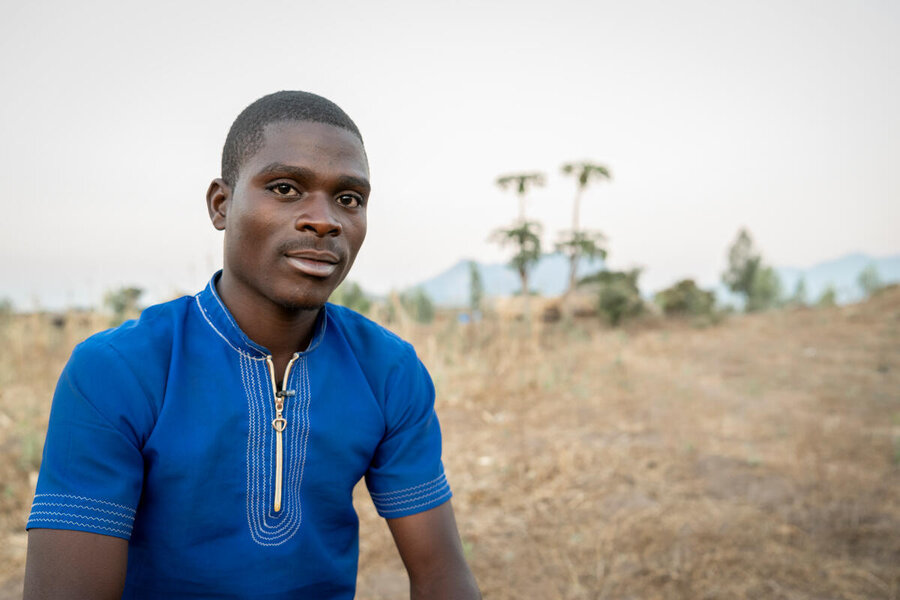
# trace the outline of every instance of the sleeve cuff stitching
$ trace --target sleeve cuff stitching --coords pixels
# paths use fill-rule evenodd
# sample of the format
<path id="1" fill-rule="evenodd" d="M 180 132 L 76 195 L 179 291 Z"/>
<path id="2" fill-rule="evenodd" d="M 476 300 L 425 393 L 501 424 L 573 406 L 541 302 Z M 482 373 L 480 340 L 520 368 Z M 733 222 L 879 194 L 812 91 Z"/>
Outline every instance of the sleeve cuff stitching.
<path id="1" fill-rule="evenodd" d="M 37 521 L 54 520 L 43 517 L 39 517 L 35 518 L 34 515 L 49 515 L 98 521 L 110 523 L 131 529 L 132 526 L 131 521 L 125 522 L 101 517 L 97 517 L 88 515 L 74 514 L 66 512 L 48 511 L 32 511 L 29 521 L 33 520 Z"/>
<path id="2" fill-rule="evenodd" d="M 373 498 L 373 501 L 380 506 L 394 506 L 404 504 L 406 504 L 441 493 L 446 489 L 450 489 L 446 482 L 442 482 L 442 484 L 435 486 L 436 489 L 423 490 L 415 494 L 408 494 L 401 498 L 377 499 Z"/>
<path id="3" fill-rule="evenodd" d="M 379 512 L 383 514 L 391 513 L 402 512 L 428 505 L 434 504 L 438 501 L 452 496 L 451 490 L 447 489 L 443 494 L 435 497 L 431 500 L 406 507 L 389 509 L 380 509 Z"/>
<path id="4" fill-rule="evenodd" d="M 392 497 L 399 497 L 406 496 L 423 491 L 423 488 L 431 488 L 445 483 L 446 478 L 446 474 L 443 473 L 436 478 L 421 484 L 398 490 L 389 492 L 370 492 L 370 496 L 374 498 L 384 498 L 385 501 L 392 499 Z"/>
<path id="5" fill-rule="evenodd" d="M 116 503 L 103 500 L 95 499 L 77 495 L 48 493 L 43 493 L 39 494 L 35 494 L 35 498 L 44 497 L 49 497 L 68 498 L 114 506 L 125 510 L 133 514 L 136 512 L 135 509 Z"/>
<path id="6" fill-rule="evenodd" d="M 29 519 L 29 527 L 35 528 L 44 523 L 62 523 L 98 529 L 103 529 L 129 535 L 131 534 L 131 530 L 117 527 L 112 527 L 81 521 L 75 521 L 67 519 L 49 518 L 42 518 L 33 525 Z"/>
<path id="7" fill-rule="evenodd" d="M 82 504 L 49 502 L 34 502 L 32 505 L 32 514 L 35 514 L 34 507 L 44 506 L 53 507 L 62 507 L 73 508 L 98 512 L 120 517 L 129 521 L 131 521 L 135 518 L 133 514 L 123 514 L 123 513 Z"/>

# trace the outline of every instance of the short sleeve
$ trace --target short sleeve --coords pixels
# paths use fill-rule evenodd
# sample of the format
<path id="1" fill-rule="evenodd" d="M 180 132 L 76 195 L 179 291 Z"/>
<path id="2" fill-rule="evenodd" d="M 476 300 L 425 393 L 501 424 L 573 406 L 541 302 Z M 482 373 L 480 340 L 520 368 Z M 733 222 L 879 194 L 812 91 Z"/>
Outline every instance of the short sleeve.
<path id="1" fill-rule="evenodd" d="M 143 460 L 141 449 L 141 430 L 145 428 L 148 415 L 139 408 L 146 403 L 146 395 L 130 368 L 114 348 L 89 340 L 76 348 L 60 378 L 54 396 L 36 491 L 26 528 L 78 530 L 130 539 L 135 514 L 142 488 Z"/>
<path id="2" fill-rule="evenodd" d="M 434 408 L 435 391 L 432 381 L 425 367 L 410 348 L 409 356 L 393 370 L 386 382 L 385 399 L 386 433 L 377 449 L 366 476 L 367 487 L 378 512 L 382 517 L 391 518 L 406 516 L 433 508 L 449 500 L 452 494 L 444 472 L 441 460 L 441 436 L 439 423 Z"/>

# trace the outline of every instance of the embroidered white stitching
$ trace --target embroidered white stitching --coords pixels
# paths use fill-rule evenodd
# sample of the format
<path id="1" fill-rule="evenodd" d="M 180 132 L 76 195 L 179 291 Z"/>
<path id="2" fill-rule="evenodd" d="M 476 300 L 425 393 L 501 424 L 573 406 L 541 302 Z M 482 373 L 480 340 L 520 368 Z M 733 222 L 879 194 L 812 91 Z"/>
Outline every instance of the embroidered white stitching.
<path id="1" fill-rule="evenodd" d="M 370 496 L 376 496 L 380 497 L 385 496 L 390 496 L 401 495 L 407 492 L 412 492 L 421 488 L 431 486 L 440 480 L 446 478 L 446 474 L 444 473 L 435 478 L 426 482 L 410 487 L 388 492 L 370 492 Z"/>
<path id="2" fill-rule="evenodd" d="M 124 523 L 116 520 L 109 519 L 102 517 L 96 517 L 88 515 L 74 514 L 65 512 L 53 511 L 32 511 L 31 515 L 52 515 L 100 521 L 126 527 L 130 530 L 133 526 L 128 522 Z M 40 517 L 33 520 L 40 521 L 44 517 Z M 33 517 L 29 517 L 29 521 L 31 521 Z"/>
<path id="3" fill-rule="evenodd" d="M 210 293 L 216 301 L 222 310 L 224 315 L 232 326 L 236 329 L 241 330 L 231 316 L 230 311 L 225 307 L 214 288 L 211 280 L 207 286 L 210 290 Z M 265 357 L 261 358 L 264 360 Z"/>
<path id="4" fill-rule="evenodd" d="M 253 438 L 254 414 L 252 403 L 248 396 L 248 410 L 249 416 L 246 458 L 247 486 L 246 484 L 247 500 L 246 504 L 248 528 L 253 535 L 253 530 L 250 513 L 250 508 L 253 502 L 253 496 L 251 488 L 251 450 Z M 244 361 L 240 358 L 239 363 L 242 387 L 247 394 L 248 386 L 244 365 Z"/>
<path id="5" fill-rule="evenodd" d="M 201 303 L 198 295 L 195 296 L 196 302 L 201 311 L 202 316 L 214 331 L 225 341 L 227 345 L 240 354 L 252 360 L 261 361 L 265 359 L 265 357 L 255 357 L 234 346 L 228 338 L 216 328 L 207 314 L 206 310 Z"/>
<path id="6" fill-rule="evenodd" d="M 204 319 L 226 344 L 239 354 L 239 368 L 248 403 L 249 421 L 246 464 L 247 468 L 247 518 L 251 536 L 256 543 L 265 546 L 280 545 L 295 535 L 302 521 L 299 493 L 303 477 L 309 431 L 309 407 L 311 398 L 305 355 L 303 359 L 302 398 L 295 412 L 299 413 L 301 427 L 292 427 L 291 448 L 286 452 L 289 486 L 286 491 L 283 511 L 276 515 L 268 498 L 271 491 L 267 462 L 272 462 L 274 437 L 266 426 L 269 421 L 269 404 L 266 400 L 268 393 L 268 372 L 263 378 L 258 371 L 266 357 L 256 357 L 236 347 L 213 323 L 206 309 L 200 301 L 201 292 L 195 295 L 195 300 Z M 223 310 L 226 317 L 233 326 L 237 327 L 213 289 L 210 293 Z M 327 310 L 325 318 L 318 342 L 323 337 L 327 321 Z M 245 363 L 244 359 L 257 362 L 255 370 L 252 362 Z M 273 525 L 269 524 L 269 519 L 278 521 Z"/>
<path id="7" fill-rule="evenodd" d="M 46 502 L 34 502 L 32 505 L 32 509 L 37 506 L 45 506 L 68 507 L 95 511 L 122 517 L 126 519 L 133 520 L 135 515 L 131 514 L 125 514 L 105 509 L 93 507 L 87 505 L 66 503 Z"/>
<path id="8" fill-rule="evenodd" d="M 291 492 L 295 487 L 298 457 L 297 453 L 299 432 L 302 425 L 292 415 L 292 421 L 294 425 L 291 429 L 291 438 L 285 441 L 290 445 L 286 449 L 286 468 L 289 476 L 285 478 L 284 501 L 285 505 L 279 523 L 272 527 L 275 531 L 271 536 L 272 545 L 282 544 L 294 536 L 299 529 L 300 523 L 300 514 L 298 502 L 294 502 L 294 496 Z M 297 380 L 296 369 L 289 374 L 288 388 L 297 386 L 290 383 Z M 286 412 L 299 412 L 293 407 L 299 403 L 294 402 L 287 405 Z M 265 401 L 268 408 L 273 407 L 266 397 Z M 270 512 L 273 518 L 279 517 Z M 274 445 L 274 433 L 271 438 Z M 271 462 L 271 452 L 268 457 Z M 271 504 L 266 505 L 271 509 Z"/>
<path id="9" fill-rule="evenodd" d="M 271 510 L 270 492 L 274 493 L 269 482 L 269 471 L 267 463 L 272 462 L 274 437 L 267 426 L 270 421 L 270 409 L 275 410 L 266 399 L 270 392 L 269 372 L 261 373 L 265 366 L 260 361 L 255 365 L 241 360 L 242 382 L 247 396 L 250 419 L 247 460 L 248 486 L 247 518 L 252 540 L 260 546 L 274 546 L 281 545 L 297 533 L 300 523 L 298 502 L 290 500 L 290 496 L 286 494 L 284 510 L 277 515 Z M 289 453 L 289 474 L 296 473 L 297 452 Z M 297 448 L 296 440 L 299 427 L 293 427 L 291 445 L 293 449 Z M 270 524 L 269 520 L 275 520 L 275 524 Z"/>
<path id="10" fill-rule="evenodd" d="M 285 518 L 290 518 L 291 526 L 298 525 L 300 520 L 299 501 L 295 492 L 299 487 L 297 479 L 299 470 L 298 466 L 300 449 L 298 441 L 302 427 L 302 390 L 298 390 L 292 401 L 285 404 L 285 414 L 292 424 L 289 440 L 286 440 L 286 463 L 287 475 L 284 480 L 283 501 L 286 511 Z M 288 389 L 297 389 L 298 369 L 302 368 L 302 359 L 299 358 L 290 374 L 287 384 Z"/>
<path id="11" fill-rule="evenodd" d="M 128 511 L 135 514 L 135 509 L 119 504 L 112 502 L 96 499 L 76 495 L 49 493 L 42 493 L 40 494 L 35 494 L 35 498 L 40 497 L 58 497 L 69 498 L 111 505 Z"/>
<path id="12" fill-rule="evenodd" d="M 301 414 L 303 432 L 299 455 L 299 472 L 296 490 L 298 497 L 301 488 L 304 475 L 310 429 L 310 425 L 309 412 L 311 404 L 311 392 L 309 380 L 309 372 L 307 359 L 304 357 L 301 363 L 301 369 L 300 390 L 302 395 Z M 301 521 L 302 519 L 302 507 L 298 499 L 298 504 L 301 509 Z"/>
<path id="13" fill-rule="evenodd" d="M 403 504 L 415 501 L 419 499 L 440 493 L 444 489 L 449 489 L 447 482 L 443 482 L 432 489 L 422 490 L 413 494 L 408 494 L 403 497 L 399 498 L 381 499 L 375 498 L 371 499 L 377 504 L 387 506 Z"/>
<path id="14" fill-rule="evenodd" d="M 84 522 L 79 522 L 66 519 L 48 518 L 43 518 L 36 521 L 39 524 L 48 522 L 59 523 L 64 523 L 86 527 L 91 527 L 97 529 L 102 529 L 122 533 L 131 536 L 131 531 L 120 528 L 116 528 L 102 525 Z M 30 519 L 28 524 L 31 524 Z"/>
<path id="15" fill-rule="evenodd" d="M 248 482 L 248 524 L 254 541 L 260 543 L 258 536 L 264 532 L 265 524 L 259 514 L 258 507 L 261 502 L 266 502 L 265 493 L 267 486 L 267 472 L 261 467 L 259 458 L 265 451 L 265 431 L 261 426 L 261 420 L 265 421 L 264 405 L 260 407 L 258 416 L 257 397 L 258 387 L 261 383 L 259 379 L 258 370 L 263 365 L 259 362 L 255 369 L 253 363 L 248 363 L 246 367 L 247 371 L 247 378 L 245 385 L 250 415 L 250 436 L 248 442 L 248 472 L 252 472 L 252 480 Z"/>
<path id="16" fill-rule="evenodd" d="M 422 503 L 410 506 L 398 508 L 386 509 L 378 509 L 379 513 L 393 513 L 405 511 L 433 504 L 434 503 L 443 498 L 452 496 L 452 492 L 448 489 L 445 493 L 441 495 Z"/>
<path id="17" fill-rule="evenodd" d="M 276 544 L 282 544 L 296 534 L 300 525 L 300 516 L 299 503 L 294 501 L 294 494 L 290 492 L 295 489 L 298 458 L 298 438 L 302 423 L 297 423 L 296 419 L 292 417 L 294 425 L 291 429 L 291 438 L 285 442 L 290 445 L 286 448 L 286 467 L 289 476 L 285 478 L 284 505 L 281 521 L 272 527 L 275 531 L 272 536 L 272 540 L 278 540 Z M 296 381 L 297 377 L 297 366 L 289 375 L 288 388 L 296 387 L 296 384 L 291 385 L 291 381 Z M 298 402 L 287 404 L 286 413 L 298 412 L 294 407 Z M 267 398 L 263 400 L 271 410 L 272 405 Z M 278 518 L 273 511 L 269 511 L 272 518 Z M 274 433 L 271 438 L 274 445 Z M 271 460 L 272 453 L 268 456 Z M 267 505 L 271 509 L 271 504 Z"/>
<path id="18" fill-rule="evenodd" d="M 286 447 L 286 467 L 288 475 L 285 479 L 284 498 L 284 512 L 276 538 L 281 537 L 279 544 L 285 542 L 296 534 L 301 523 L 302 517 L 299 499 L 296 492 L 299 488 L 298 479 L 300 455 L 300 447 L 298 442 L 303 426 L 303 420 L 301 416 L 298 420 L 297 415 L 302 413 L 301 409 L 303 404 L 302 390 L 297 390 L 301 392 L 294 402 L 286 405 L 286 414 L 291 413 L 291 420 L 294 425 L 291 429 L 291 438 L 285 442 L 290 445 Z M 303 360 L 295 364 L 294 370 L 289 374 L 288 388 L 297 388 L 298 369 L 302 369 Z"/>

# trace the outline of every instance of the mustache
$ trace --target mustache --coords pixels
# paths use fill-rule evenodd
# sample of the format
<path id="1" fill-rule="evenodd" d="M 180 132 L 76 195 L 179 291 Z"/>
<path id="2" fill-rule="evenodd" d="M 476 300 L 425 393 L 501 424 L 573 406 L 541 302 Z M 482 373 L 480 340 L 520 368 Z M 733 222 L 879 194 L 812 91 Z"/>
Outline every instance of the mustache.
<path id="1" fill-rule="evenodd" d="M 344 253 L 339 244 L 335 243 L 331 237 L 325 238 L 297 238 L 284 241 L 277 246 L 277 252 L 280 254 L 307 250 L 311 250 L 323 252 L 329 252 L 339 257 L 344 258 Z"/>

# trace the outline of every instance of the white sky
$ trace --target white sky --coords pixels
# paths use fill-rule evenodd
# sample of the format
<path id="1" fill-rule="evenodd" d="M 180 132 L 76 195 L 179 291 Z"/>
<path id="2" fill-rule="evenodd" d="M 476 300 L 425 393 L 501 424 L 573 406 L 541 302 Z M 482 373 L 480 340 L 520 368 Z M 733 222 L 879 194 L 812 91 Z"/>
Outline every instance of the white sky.
<path id="1" fill-rule="evenodd" d="M 491 231 L 516 217 L 516 199 L 493 184 L 497 174 L 543 169 L 549 184 L 529 199 L 529 217 L 544 221 L 548 246 L 569 222 L 574 183 L 558 173 L 562 162 L 588 158 L 608 165 L 615 179 L 592 188 L 583 200 L 582 223 L 608 234 L 611 267 L 645 266 L 642 286 L 652 290 L 688 276 L 713 284 L 724 267 L 726 249 L 742 225 L 749 227 L 766 260 L 778 266 L 805 266 L 855 250 L 881 256 L 900 251 L 900 3 L 891 1 L 482 2 L 20 2 L 4 1 L 0 29 L 0 291 L 21 306 L 91 302 L 107 288 L 127 283 L 146 287 L 155 300 L 177 291 L 194 292 L 221 263 L 221 239 L 208 222 L 204 197 L 209 180 L 217 176 L 221 147 L 233 117 L 256 97 L 281 89 L 304 89 L 330 97 L 354 118 L 366 139 L 373 179 L 368 238 L 350 277 L 375 293 L 403 287 L 434 275 L 464 257 L 501 262 L 508 254 L 486 240 Z"/>

